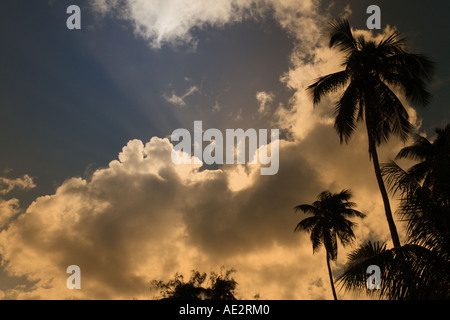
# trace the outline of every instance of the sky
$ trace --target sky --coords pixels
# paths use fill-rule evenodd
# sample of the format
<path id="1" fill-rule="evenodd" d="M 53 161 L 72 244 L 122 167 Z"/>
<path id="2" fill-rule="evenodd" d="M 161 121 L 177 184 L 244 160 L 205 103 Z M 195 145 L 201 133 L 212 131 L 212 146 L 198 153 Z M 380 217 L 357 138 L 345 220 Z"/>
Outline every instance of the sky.
<path id="1" fill-rule="evenodd" d="M 351 189 L 359 210 L 367 214 L 367 218 L 357 221 L 355 246 L 369 239 L 391 242 L 373 169 L 367 153 L 367 137 L 361 124 L 348 145 L 341 145 L 333 127 L 333 102 L 339 96 L 335 93 L 314 108 L 305 88 L 317 77 L 340 70 L 342 56 L 328 48 L 325 33 L 328 21 L 347 17 L 355 33 L 370 37 L 382 36 L 396 30 L 407 37 L 410 51 L 426 55 L 436 63 L 436 71 L 429 87 L 434 99 L 426 109 L 405 103 L 416 131 L 433 139 L 434 129 L 449 124 L 450 71 L 446 1 L 407 1 L 243 0 L 151 0 L 94 0 L 88 1 L 4 0 L 0 13 L 0 213 L 0 299 L 154 299 L 149 283 L 152 279 L 167 280 L 177 272 L 189 275 L 191 269 L 207 272 L 234 267 L 238 298 L 251 299 L 257 294 L 263 299 L 331 299 L 324 249 L 314 253 L 307 233 L 293 233 L 296 224 L 305 216 L 292 210 L 295 205 L 313 202 L 321 191 Z M 178 165 L 171 162 L 171 133 L 178 128 L 194 131 L 194 121 L 203 121 L 203 129 L 280 129 L 279 170 L 275 175 L 260 175 L 259 164 L 208 166 L 200 164 Z M 371 33 L 366 26 L 366 8 L 375 3 L 381 8 L 382 30 Z M 68 30 L 66 8 L 73 3 L 81 7 L 81 30 Z M 390 161 L 405 144 L 394 138 L 380 148 L 380 162 Z M 66 285 L 68 265 L 78 265 L 81 271 L 82 290 L 69 290 Z M 341 275 L 350 248 L 339 246 L 337 261 L 332 263 L 334 277 Z M 350 299 L 356 297 L 351 293 L 338 291 L 339 298 Z M 402 240 L 405 231 L 396 217 Z M 396 197 L 392 197 L 393 209 L 397 206 Z"/>

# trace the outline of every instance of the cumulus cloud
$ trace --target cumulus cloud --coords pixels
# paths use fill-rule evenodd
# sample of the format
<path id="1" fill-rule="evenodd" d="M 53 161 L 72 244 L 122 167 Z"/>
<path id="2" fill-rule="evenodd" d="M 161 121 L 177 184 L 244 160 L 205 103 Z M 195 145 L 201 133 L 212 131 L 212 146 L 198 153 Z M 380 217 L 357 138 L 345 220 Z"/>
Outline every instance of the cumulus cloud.
<path id="1" fill-rule="evenodd" d="M 20 209 L 19 200 L 14 198 L 13 199 L 7 200 L 0 199 L 0 229 L 2 229 L 7 226 L 7 223 L 15 216 L 20 213 Z"/>
<path id="2" fill-rule="evenodd" d="M 383 224 L 382 207 L 374 195 L 377 191 L 376 181 L 372 176 L 367 154 L 359 148 L 342 148 L 332 141 L 333 129 L 330 124 L 320 124 L 301 142 L 280 141 L 280 170 L 276 176 L 259 176 L 259 168 L 229 165 L 217 170 L 200 170 L 201 165 L 174 165 L 171 160 L 172 145 L 167 139 L 153 138 L 146 145 L 139 140 L 130 140 L 116 159 L 106 168 L 96 170 L 90 179 L 72 178 L 64 182 L 54 194 L 38 198 L 0 234 L 0 251 L 6 271 L 13 275 L 26 277 L 35 284 L 29 291 L 12 290 L 2 293 L 8 298 L 94 298 L 98 299 L 125 298 L 151 298 L 148 282 L 153 279 L 167 279 L 176 272 L 189 273 L 190 269 L 217 270 L 222 265 L 233 267 L 238 270 L 236 278 L 240 285 L 240 298 L 252 298 L 257 291 L 264 299 L 319 299 L 330 297 L 326 267 L 323 251 L 313 256 L 308 234 L 293 234 L 293 228 L 304 216 L 293 212 L 293 205 L 312 202 L 317 194 L 325 189 L 339 190 L 351 186 L 355 189 L 355 201 L 373 218 L 360 223 L 357 234 L 363 238 L 374 229 L 381 238 L 387 237 L 387 228 Z M 67 265 L 79 265 L 82 273 L 82 291 L 72 291 L 65 287 Z M 341 251 L 337 267 L 344 263 L 345 251 Z M 235 186 L 240 179 L 246 183 Z M 324 154 L 330 155 L 324 160 Z"/>
<path id="3" fill-rule="evenodd" d="M 250 261 L 258 263 L 263 269 L 266 263 L 276 266 L 283 262 L 274 258 L 280 246 L 285 246 L 294 252 L 297 245 L 291 230 L 296 219 L 291 207 L 297 201 L 306 201 L 321 187 L 314 180 L 314 170 L 306 165 L 293 145 L 286 143 L 283 148 L 285 156 L 279 173 L 271 178 L 260 176 L 254 169 L 249 178 L 253 183 L 234 191 L 232 186 L 238 175 L 248 175 L 248 170 L 236 171 L 237 167 L 231 166 L 215 171 L 199 171 L 199 165 L 174 165 L 170 159 L 172 144 L 166 139 L 154 138 L 145 145 L 139 140 L 131 140 L 119 155 L 118 159 L 111 162 L 108 168 L 96 170 L 89 181 L 79 178 L 72 178 L 63 183 L 53 195 L 40 197 L 0 235 L 0 251 L 7 271 L 14 275 L 25 276 L 36 283 L 31 291 L 19 293 L 18 298 L 40 297 L 45 298 L 117 298 L 150 297 L 148 282 L 153 278 L 168 277 L 177 271 L 200 267 L 216 269 L 223 264 L 242 269 L 246 277 L 244 266 Z M 65 289 L 66 267 L 73 264 L 79 265 L 82 272 L 82 291 L 75 292 Z M 283 192 L 281 186 L 287 186 L 291 191 Z M 291 257 L 286 262 L 298 261 Z M 260 251 L 261 258 L 254 254 Z M 259 290 L 267 296 L 269 292 Z M 250 294 L 244 290 L 243 296 Z"/>
<path id="4" fill-rule="evenodd" d="M 33 178 L 26 174 L 24 176 L 17 178 L 12 178 L 0 177 L 0 195 L 4 196 L 14 190 L 27 191 L 31 189 L 37 187 L 33 180 Z M 11 219 L 18 215 L 21 211 L 19 201 L 18 199 L 14 198 L 7 200 L 0 198 L 0 229 L 5 228 Z"/>

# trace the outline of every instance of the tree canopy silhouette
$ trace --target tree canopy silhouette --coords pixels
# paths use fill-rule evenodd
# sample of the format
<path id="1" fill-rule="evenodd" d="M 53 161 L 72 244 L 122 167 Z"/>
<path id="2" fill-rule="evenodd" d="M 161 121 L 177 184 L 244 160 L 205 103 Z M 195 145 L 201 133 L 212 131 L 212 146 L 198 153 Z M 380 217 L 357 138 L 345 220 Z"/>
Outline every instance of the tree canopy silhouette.
<path id="1" fill-rule="evenodd" d="M 344 92 L 336 103 L 335 114 L 335 128 L 339 135 L 342 142 L 348 142 L 357 127 L 358 121 L 364 121 L 368 137 L 369 155 L 372 160 L 377 180 L 384 204 L 386 216 L 394 246 L 400 246 L 400 242 L 390 206 L 389 198 L 382 177 L 377 151 L 377 147 L 394 135 L 405 141 L 408 137 L 411 127 L 408 114 L 400 100 L 394 92 L 393 88 L 401 90 L 408 101 L 422 105 L 428 104 L 430 95 L 426 88 L 426 81 L 430 80 L 433 70 L 433 63 L 422 55 L 409 53 L 406 48 L 405 39 L 399 37 L 398 33 L 393 33 L 377 43 L 372 40 L 366 40 L 363 36 L 355 38 L 347 20 L 338 20 L 330 24 L 329 46 L 337 49 L 344 54 L 344 70 L 318 78 L 308 88 L 313 97 L 314 105 L 317 105 L 326 94 L 345 88 Z"/>
<path id="2" fill-rule="evenodd" d="M 233 268 L 225 271 L 222 268 L 220 273 L 211 272 L 209 278 L 209 286 L 205 287 L 204 285 L 208 283 L 206 273 L 201 273 L 197 270 L 193 270 L 190 278 L 186 283 L 183 275 L 175 274 L 174 278 L 166 282 L 159 280 L 155 280 L 151 281 L 151 289 L 160 291 L 161 299 L 166 300 L 236 300 L 235 293 L 237 282 L 230 275 L 236 271 Z"/>

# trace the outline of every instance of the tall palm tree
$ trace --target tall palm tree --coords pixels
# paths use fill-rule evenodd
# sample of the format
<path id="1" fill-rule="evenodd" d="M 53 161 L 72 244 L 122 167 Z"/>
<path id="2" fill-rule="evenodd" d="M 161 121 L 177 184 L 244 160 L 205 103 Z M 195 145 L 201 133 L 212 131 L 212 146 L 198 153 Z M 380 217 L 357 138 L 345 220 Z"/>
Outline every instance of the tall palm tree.
<path id="1" fill-rule="evenodd" d="M 378 265 L 382 271 L 382 288 L 378 291 L 366 290 L 370 294 L 375 294 L 394 299 L 450 299 L 450 168 L 450 124 L 444 130 L 436 129 L 437 137 L 432 143 L 424 137 L 416 136 L 413 145 L 403 148 L 396 157 L 420 161 L 407 170 L 403 170 L 398 164 L 392 162 L 383 166 L 383 172 L 392 191 L 400 193 L 401 204 L 399 210 L 399 215 L 407 225 L 407 244 L 388 250 L 383 246 L 374 246 L 370 242 L 355 250 L 349 257 L 349 261 L 342 276 L 338 280 L 347 290 L 365 289 L 366 268 L 372 264 Z"/>
<path id="2" fill-rule="evenodd" d="M 392 161 L 387 164 L 383 165 L 382 172 L 393 192 L 400 192 L 401 198 L 400 215 L 407 223 L 408 240 L 440 252 L 445 252 L 450 256 L 450 124 L 443 129 L 436 129 L 437 136 L 433 142 L 424 137 L 417 135 L 413 144 L 400 150 L 396 159 L 408 158 L 419 162 L 404 171 L 396 162 Z"/>
<path id="3" fill-rule="evenodd" d="M 325 248 L 327 265 L 333 296 L 336 301 L 337 298 L 329 260 L 337 260 L 337 237 L 344 247 L 353 241 L 355 237 L 353 228 L 356 224 L 346 218 L 355 216 L 363 218 L 366 215 L 354 209 L 355 203 L 349 201 L 352 196 L 350 190 L 344 190 L 339 193 L 332 193 L 325 191 L 319 194 L 317 199 L 312 205 L 306 204 L 299 205 L 294 208 L 296 212 L 300 210 L 308 214 L 312 214 L 312 216 L 304 219 L 298 223 L 294 231 L 297 232 L 303 230 L 310 232 L 310 237 L 313 248 L 313 252 L 316 252 L 323 244 Z"/>
<path id="4" fill-rule="evenodd" d="M 407 112 L 399 99 L 393 91 L 393 88 L 401 89 L 408 101 L 424 105 L 428 103 L 430 95 L 426 89 L 425 81 L 429 81 L 433 70 L 433 63 L 423 56 L 406 52 L 405 40 L 400 38 L 396 32 L 378 42 L 367 40 L 363 37 L 354 38 L 348 20 L 339 20 L 330 24 L 331 29 L 329 46 L 336 48 L 344 54 L 344 70 L 318 78 L 308 88 L 313 97 L 314 105 L 317 105 L 326 94 L 345 88 L 344 92 L 336 104 L 335 128 L 340 137 L 341 143 L 348 142 L 357 127 L 358 121 L 364 121 L 368 136 L 369 156 L 372 160 L 378 184 L 383 200 L 386 216 L 394 246 L 400 246 L 400 242 L 390 206 L 389 199 L 382 177 L 377 151 L 377 147 L 394 135 L 406 141 L 411 127 Z"/>

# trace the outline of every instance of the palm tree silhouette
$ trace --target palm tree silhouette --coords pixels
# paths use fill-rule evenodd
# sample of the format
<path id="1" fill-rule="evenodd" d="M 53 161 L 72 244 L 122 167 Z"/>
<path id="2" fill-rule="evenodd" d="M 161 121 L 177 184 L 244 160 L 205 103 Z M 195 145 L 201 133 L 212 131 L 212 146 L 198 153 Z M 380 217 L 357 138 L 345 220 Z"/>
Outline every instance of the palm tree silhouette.
<path id="1" fill-rule="evenodd" d="M 369 294 L 376 294 L 393 299 L 450 299 L 450 193 L 450 124 L 444 129 L 437 129 L 437 138 L 432 142 L 423 137 L 416 135 L 413 145 L 403 148 L 396 158 L 405 158 L 420 161 L 407 170 L 403 170 L 398 164 L 392 162 L 383 166 L 383 173 L 393 192 L 400 192 L 401 198 L 401 203 L 399 211 L 400 216 L 407 225 L 407 244 L 387 250 L 385 245 L 366 243 L 349 255 L 349 261 L 343 273 L 337 281 L 348 290 L 357 290 L 366 288 L 366 268 L 373 264 L 378 265 L 382 271 L 382 285 L 380 291 L 365 290 Z"/>
<path id="2" fill-rule="evenodd" d="M 348 291 L 360 292 L 362 289 L 369 295 L 376 295 L 390 299 L 396 300 L 441 299 L 450 299 L 450 264 L 449 259 L 435 251 L 416 244 L 408 243 L 400 247 L 396 247 L 391 249 L 386 249 L 386 243 L 368 241 L 349 254 L 347 263 L 343 274 L 337 279 L 337 283 Z M 381 286 L 379 290 L 373 290 L 367 287 L 367 268 L 371 265 L 375 265 L 379 267 L 381 272 L 380 276 Z"/>
<path id="3" fill-rule="evenodd" d="M 397 163 L 393 162 L 383 165 L 382 172 L 393 192 L 400 192 L 402 201 L 399 212 L 402 219 L 406 221 L 407 225 L 408 238 L 410 242 L 424 246 L 429 249 L 447 254 L 450 260 L 450 124 L 443 129 L 436 129 L 437 136 L 433 142 L 416 134 L 413 145 L 403 148 L 397 155 L 397 159 L 405 158 L 420 161 L 407 170 L 403 170 Z"/>
<path id="4" fill-rule="evenodd" d="M 348 201 L 352 198 L 350 190 L 344 190 L 339 193 L 332 193 L 325 191 L 319 194 L 317 199 L 312 205 L 306 204 L 299 205 L 294 208 L 296 212 L 300 210 L 308 214 L 312 214 L 312 216 L 304 219 L 298 223 L 294 231 L 297 232 L 303 230 L 310 232 L 310 237 L 314 252 L 320 248 L 323 243 L 326 250 L 326 257 L 327 265 L 333 296 L 336 301 L 337 298 L 329 260 L 336 260 L 337 256 L 337 237 L 343 246 L 350 244 L 355 238 L 353 231 L 354 223 L 346 218 L 355 216 L 363 218 L 366 215 L 352 208 L 357 204 Z"/>
<path id="5" fill-rule="evenodd" d="M 409 191 L 408 194 L 412 194 L 410 189 L 418 185 L 426 187 L 433 193 L 433 197 L 444 195 L 446 199 L 450 199 L 450 158 L 449 154 L 450 146 L 450 123 L 443 129 L 436 129 L 437 138 L 431 143 L 426 137 L 418 135 L 414 135 L 414 143 L 410 146 L 404 147 L 397 155 L 396 159 L 407 159 L 419 162 L 411 167 L 405 172 L 393 161 L 383 165 L 382 172 L 388 178 L 387 182 L 394 187 L 394 191 L 401 189 Z"/>
<path id="6" fill-rule="evenodd" d="M 354 38 L 348 20 L 338 20 L 329 24 L 331 29 L 329 46 L 335 47 L 345 55 L 343 64 L 344 70 L 318 78 L 308 88 L 313 97 L 314 105 L 317 105 L 326 94 L 345 88 L 344 92 L 336 104 L 335 128 L 340 137 L 341 143 L 348 142 L 356 128 L 359 121 L 364 121 L 368 133 L 369 156 L 372 160 L 378 184 L 383 200 L 386 216 L 394 246 L 400 246 L 400 241 L 393 218 L 388 195 L 382 177 L 377 151 L 378 146 L 389 139 L 391 135 L 395 135 L 406 141 L 411 128 L 408 115 L 400 100 L 392 90 L 390 86 L 401 89 L 408 101 L 425 105 L 429 102 L 430 95 L 426 89 L 425 81 L 429 81 L 433 70 L 433 63 L 421 55 L 408 53 L 405 48 L 405 40 L 400 38 L 396 32 L 378 42 L 367 40 L 363 37 Z"/>

